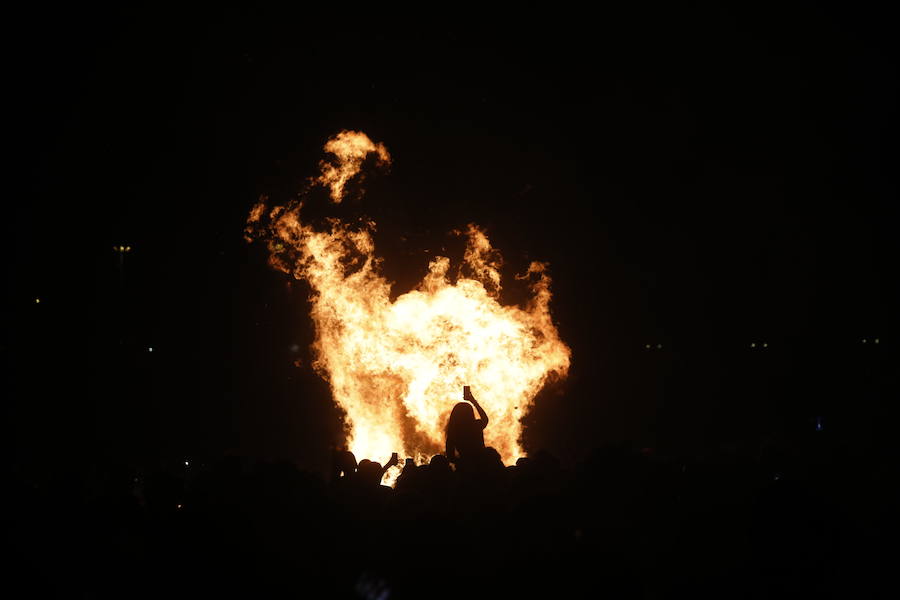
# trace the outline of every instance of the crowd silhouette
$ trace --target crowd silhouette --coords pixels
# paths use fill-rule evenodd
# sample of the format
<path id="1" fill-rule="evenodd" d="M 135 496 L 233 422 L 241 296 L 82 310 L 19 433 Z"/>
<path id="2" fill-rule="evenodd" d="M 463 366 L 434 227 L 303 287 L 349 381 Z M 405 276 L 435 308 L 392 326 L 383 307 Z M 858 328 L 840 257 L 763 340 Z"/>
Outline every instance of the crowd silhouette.
<path id="1" fill-rule="evenodd" d="M 350 451 L 335 449 L 329 477 L 300 470 L 290 462 L 270 462 L 228 457 L 183 468 L 88 465 L 81 469 L 49 473 L 18 464 L 6 524 L 16 554 L 12 567 L 32 597 L 292 597 L 389 599 L 394 598 L 524 597 L 581 598 L 723 598 L 877 597 L 893 562 L 878 545 L 897 530 L 890 461 L 861 460 L 816 433 L 794 447 L 770 441 L 746 453 L 727 448 L 701 457 L 666 457 L 625 444 L 599 447 L 570 469 L 548 451 L 538 451 L 506 467 L 482 438 L 489 419 L 468 389 L 447 420 L 446 454 L 434 455 L 426 465 L 407 458 L 393 488 L 382 484 L 385 471 L 401 464 L 396 453 L 383 465 L 369 458 L 358 461 Z"/>

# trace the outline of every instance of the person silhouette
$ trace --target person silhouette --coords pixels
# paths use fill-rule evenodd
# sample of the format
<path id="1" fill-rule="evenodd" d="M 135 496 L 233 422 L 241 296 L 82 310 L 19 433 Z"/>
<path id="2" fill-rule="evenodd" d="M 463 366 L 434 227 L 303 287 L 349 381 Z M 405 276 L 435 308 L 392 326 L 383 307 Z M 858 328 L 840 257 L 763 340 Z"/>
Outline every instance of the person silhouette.
<path id="1" fill-rule="evenodd" d="M 463 397 L 466 402 L 459 402 L 452 409 L 446 428 L 446 456 L 450 462 L 464 468 L 474 463 L 479 459 L 485 448 L 483 432 L 489 421 L 486 413 L 472 394 L 468 385 L 463 387 Z M 479 419 L 475 419 L 473 407 L 478 411 Z"/>
<path id="2" fill-rule="evenodd" d="M 332 455 L 332 481 L 335 482 L 341 479 L 350 479 L 356 474 L 357 468 L 357 462 L 354 454 L 348 450 L 334 449 Z"/>

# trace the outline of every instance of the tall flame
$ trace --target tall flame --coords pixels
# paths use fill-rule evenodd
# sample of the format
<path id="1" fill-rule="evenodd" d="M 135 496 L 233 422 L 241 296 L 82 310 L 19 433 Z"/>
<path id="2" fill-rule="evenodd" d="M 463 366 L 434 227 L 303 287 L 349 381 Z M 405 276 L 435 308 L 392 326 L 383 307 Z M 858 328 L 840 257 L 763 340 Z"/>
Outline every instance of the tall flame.
<path id="1" fill-rule="evenodd" d="M 463 260 L 468 276 L 448 277 L 450 259 L 438 256 L 428 264 L 428 272 L 416 288 L 391 300 L 391 284 L 381 274 L 372 234 L 376 223 L 366 220 L 355 226 L 330 218 L 322 231 L 301 220 L 302 200 L 269 209 L 264 196 L 249 214 L 247 232 L 268 239 L 271 265 L 310 283 L 310 310 L 316 333 L 313 345 L 314 369 L 329 382 L 335 402 L 344 410 L 349 448 L 360 458 L 383 460 L 394 451 L 421 461 L 443 450 L 445 425 L 453 405 L 462 400 L 462 386 L 469 385 L 491 420 L 484 432 L 485 443 L 495 448 L 507 465 L 521 455 L 521 421 L 541 388 L 553 377 L 566 377 L 571 351 L 560 339 L 550 314 L 550 281 L 544 263 L 533 262 L 519 279 L 526 280 L 533 295 L 524 306 L 503 306 L 499 302 L 501 258 L 482 229 L 471 223 L 465 232 L 467 244 Z M 321 163 L 322 174 L 311 182 L 330 187 L 333 202 L 339 202 L 346 182 L 356 174 L 369 151 L 390 160 L 386 148 L 361 133 L 344 131 L 328 141 L 324 149 L 337 157 L 339 164 Z"/>

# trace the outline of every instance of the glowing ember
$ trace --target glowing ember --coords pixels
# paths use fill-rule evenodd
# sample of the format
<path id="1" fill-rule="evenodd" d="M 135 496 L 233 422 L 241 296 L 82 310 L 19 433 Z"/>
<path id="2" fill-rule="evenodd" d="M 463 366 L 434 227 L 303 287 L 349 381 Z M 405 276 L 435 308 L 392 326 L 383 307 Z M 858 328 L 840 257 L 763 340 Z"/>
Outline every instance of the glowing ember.
<path id="1" fill-rule="evenodd" d="M 551 377 L 566 377 L 571 350 L 560 340 L 549 311 L 550 281 L 544 264 L 533 262 L 525 274 L 516 278 L 527 281 L 533 295 L 525 306 L 504 306 L 499 303 L 501 258 L 482 230 L 472 223 L 463 234 L 468 238 L 464 261 L 469 276 L 460 275 L 454 282 L 448 276 L 450 260 L 440 256 L 431 261 L 428 273 L 416 288 L 390 301 L 391 284 L 381 274 L 372 236 L 375 225 L 371 220 L 354 226 L 331 218 L 321 232 L 301 220 L 302 200 L 269 209 L 264 198 L 250 212 L 247 233 L 267 238 L 272 265 L 310 283 L 310 309 L 317 333 L 313 348 L 315 370 L 330 383 L 335 402 L 345 411 L 349 447 L 359 459 L 385 460 L 395 451 L 421 462 L 444 449 L 444 428 L 453 405 L 462 400 L 462 385 L 469 385 L 491 420 L 484 434 L 486 444 L 495 448 L 507 464 L 520 456 L 521 421 L 539 391 Z M 328 141 L 324 149 L 337 157 L 337 164 L 321 162 L 322 174 L 311 182 L 330 187 L 332 199 L 339 203 L 345 183 L 356 174 L 368 154 L 375 152 L 380 163 L 391 160 L 385 148 L 361 133 L 345 131 Z"/>

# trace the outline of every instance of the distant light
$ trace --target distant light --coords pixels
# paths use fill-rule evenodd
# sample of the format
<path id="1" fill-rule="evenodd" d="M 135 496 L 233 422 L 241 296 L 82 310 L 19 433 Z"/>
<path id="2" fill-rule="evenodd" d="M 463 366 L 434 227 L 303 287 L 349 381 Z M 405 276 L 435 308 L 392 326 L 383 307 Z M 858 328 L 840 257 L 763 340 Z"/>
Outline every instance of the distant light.
<path id="1" fill-rule="evenodd" d="M 756 348 L 756 343 L 754 342 L 755 343 L 751 343 L 751 348 Z"/>
<path id="2" fill-rule="evenodd" d="M 646 349 L 650 349 L 651 347 L 651 345 L 650 344 L 646 344 L 645 347 Z"/>
<path id="3" fill-rule="evenodd" d="M 148 347 L 148 352 L 152 352 L 151 353 L 153 352 L 153 347 Z"/>
<path id="4" fill-rule="evenodd" d="M 184 465 L 187 466 L 189 466 L 189 461 L 184 461 Z"/>
<path id="5" fill-rule="evenodd" d="M 182 508 L 182 504 L 177 504 L 176 507 L 177 509 L 181 509 Z"/>
<path id="6" fill-rule="evenodd" d="M 874 341 L 875 344 L 879 344 L 880 342 L 879 338 L 875 338 Z"/>
<path id="7" fill-rule="evenodd" d="M 34 302 L 37 304 L 40 304 L 41 301 L 40 298 L 35 298 Z"/>
<path id="8" fill-rule="evenodd" d="M 768 344 L 767 343 L 763 343 L 763 348 L 767 348 L 768 346 Z"/>
<path id="9" fill-rule="evenodd" d="M 657 344 L 657 349 L 662 349 L 662 344 Z"/>
<path id="10" fill-rule="evenodd" d="M 863 345 L 864 344 L 868 341 L 864 338 L 862 340 Z"/>

